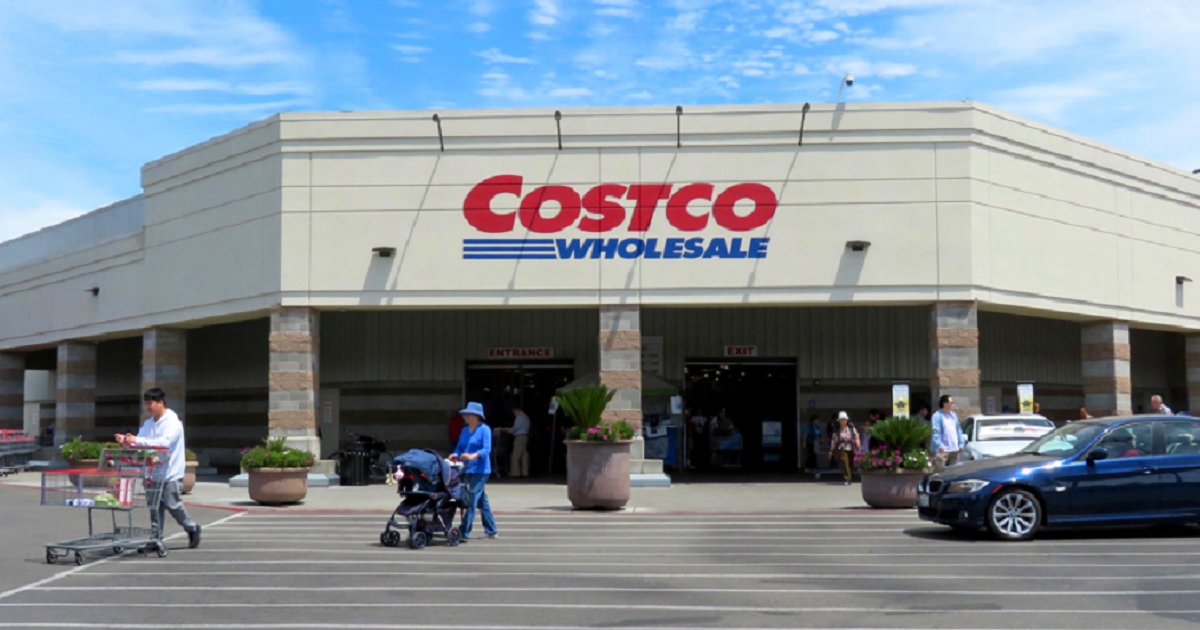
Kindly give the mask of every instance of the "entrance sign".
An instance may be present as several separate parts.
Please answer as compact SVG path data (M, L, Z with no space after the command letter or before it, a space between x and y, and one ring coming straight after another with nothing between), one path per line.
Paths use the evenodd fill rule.
M700 182L681 185L663 183L641 184L602 183L583 192L566 185L542 185L526 191L523 176L506 174L489 177L473 187L464 198L463 213L467 224L484 234L524 233L535 238L483 238L463 240L463 258L476 260L640 259L765 259L770 238L709 238L692 235L712 228L740 234L765 227L774 216L779 202L774 190L763 183L738 183L719 189L715 184ZM665 200L665 209L657 224L664 222L680 233L679 237L645 238ZM539 236L559 234L571 228L588 234L625 233L619 238L552 238ZM520 200L517 212L499 212L493 205L494 199L507 195Z
M910 396L909 385L906 383L895 383L892 387L892 414L896 417L908 417L910 414Z
M724 348L724 356L729 357L754 357L758 355L757 346L751 345L726 345Z
M554 352L552 347L511 347L507 348L488 348L486 355L489 359L510 359L514 358L539 359L554 358Z
M1034 404L1034 383L1018 383L1017 390L1020 414L1033 414Z

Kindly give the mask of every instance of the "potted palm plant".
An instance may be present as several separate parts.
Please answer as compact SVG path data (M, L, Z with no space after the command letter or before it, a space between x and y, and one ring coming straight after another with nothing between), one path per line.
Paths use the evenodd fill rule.
M242 454L241 465L248 475L248 490L251 499L263 505L279 505L299 502L306 496L308 487L308 472L315 459L311 453L286 446L286 437L266 438L263 445L245 449Z
M930 468L929 457L923 446L933 431L925 420L903 417L892 417L876 424L870 431L873 447L867 452L856 455L855 462L862 479L861 490L864 501L873 508L916 508L919 483Z
M581 509L620 509L628 503L630 496L630 446L635 434L633 427L627 421L609 421L603 419L603 413L616 392L603 385L594 385L563 390L555 399L574 424L567 436L567 477L568 497L573 507Z
M188 494L193 490L196 482L196 472L199 463L196 453L189 449L185 449L185 475L182 483L181 494Z

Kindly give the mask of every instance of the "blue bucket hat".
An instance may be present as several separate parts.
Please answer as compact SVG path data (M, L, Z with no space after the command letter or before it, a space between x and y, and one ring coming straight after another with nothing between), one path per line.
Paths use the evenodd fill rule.
M469 402L465 408L459 411L459 415L471 414L479 416L481 419L485 419L484 409L481 403L475 402Z

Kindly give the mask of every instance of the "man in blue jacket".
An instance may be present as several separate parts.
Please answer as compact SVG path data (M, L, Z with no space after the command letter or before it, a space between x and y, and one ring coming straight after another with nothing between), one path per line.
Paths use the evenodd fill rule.
M958 463L958 459L965 442L960 423L954 410L955 407L953 397L949 395L942 395L939 400L939 409L931 415L932 435L930 441L931 460L936 470L940 470Z

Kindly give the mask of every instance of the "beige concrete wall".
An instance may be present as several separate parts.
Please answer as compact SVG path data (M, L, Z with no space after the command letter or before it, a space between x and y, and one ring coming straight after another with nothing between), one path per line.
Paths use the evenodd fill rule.
M685 108L679 137L672 108L568 110L563 115L563 149L558 151L552 110L451 112L443 116L444 153L429 112L283 113L150 163L143 169L144 230L57 253L42 262L0 270L0 349L29 348L71 339L130 334L155 326L190 325L260 316L274 303L322 308L564 306L623 301L657 305L805 304L908 304L971 300L1003 310L1062 318L1127 320L1136 326L1200 330L1200 285L1175 286L1173 279L1200 267L1200 182L1183 172L973 103L815 105L807 117L804 147L797 147L799 105ZM626 225L601 235L568 227L562 237L770 238L766 258L729 260L463 260L463 238L523 238L528 231L486 235L467 224L462 210L468 190L486 177L519 174L525 194L541 184L563 184L582 194L596 184L711 183L717 192L743 182L761 183L779 199L770 223L739 233L711 222L701 231L684 233L667 223L664 201L646 232L630 232ZM501 194L492 208L501 213L516 212L519 197ZM396 247L396 257L382 260L370 252L376 246ZM848 240L871 241L867 252L847 252ZM698 200L687 208L693 214L707 213L711 203ZM634 202L620 200L627 219ZM99 297L84 291L99 285Z

